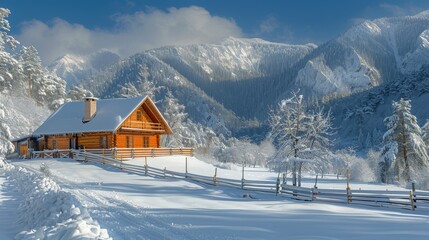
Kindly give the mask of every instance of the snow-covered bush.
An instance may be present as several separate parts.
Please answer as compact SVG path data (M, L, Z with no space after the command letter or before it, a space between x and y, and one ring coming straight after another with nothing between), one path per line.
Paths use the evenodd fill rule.
M416 181L416 188L422 190L429 190L429 176L425 175L427 176L422 177L419 181Z
M20 232L14 239L110 239L106 229L102 229L98 223L92 219L86 208L71 193L63 191L52 179L30 172L23 168L10 165L5 165L5 172L8 180L23 197L18 209L20 216L20 222L26 225L26 229L31 229Z
M259 145L252 143L248 140L243 140L231 139L229 142L230 146L223 146L218 148L214 150L213 154L216 159L221 162L225 163L229 162L232 163L241 164L243 163L249 166L262 166L266 164L267 159L271 157L274 152L274 148L270 142L266 141L263 142Z
M40 167L40 171L45 175L43 176L50 177L51 175L51 174L49 166L44 163L42 163Z
M352 181L365 182L372 182L376 181L376 176L373 169L371 169L367 161L364 159L354 156L355 157L351 157L350 168L350 178Z
M332 162L335 170L340 172L344 172L348 167L350 171L350 178L352 181L365 182L373 182L377 180L375 172L377 168L372 168L373 163L374 159L373 160L369 160L362 158L358 157L353 149L343 149L335 152Z

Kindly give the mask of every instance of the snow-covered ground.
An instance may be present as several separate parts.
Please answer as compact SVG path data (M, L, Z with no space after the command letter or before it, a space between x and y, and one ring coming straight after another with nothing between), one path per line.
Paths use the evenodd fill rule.
M31 171L38 172L42 163L47 165L53 179L63 192L69 193L71 199L75 199L74 204L81 204L81 209L86 209L92 220L90 223L107 230L106 234L115 239L301 239L429 239L429 217L427 212L379 208L351 205L340 205L295 201L272 194L259 193L225 187L215 187L179 179L165 178L155 178L123 172L109 166L90 163L80 163L69 159L49 160L27 160L13 161L13 165L25 167ZM1 185L0 190L0 232L7 234L0 239L8 239L19 231L25 230L25 223L19 222L11 229L6 223L15 222L14 216L22 216L16 202L22 201L22 196L10 184L14 182L10 177L6 179L0 174ZM183 172L185 168L185 157L171 157L165 158L147 159L150 166ZM188 158L188 172L211 176L215 173L213 166L194 158ZM260 168L248 168L245 175L246 179L275 179L277 175ZM218 177L241 179L241 168L233 165L232 170L218 168ZM329 179L319 181L319 186L337 188L345 188L344 180ZM397 187L372 184L352 184L352 188L392 189ZM143 165L145 160L137 159L128 162L134 164ZM304 182L311 187L314 183L314 179L308 179ZM251 193L253 198L242 197Z

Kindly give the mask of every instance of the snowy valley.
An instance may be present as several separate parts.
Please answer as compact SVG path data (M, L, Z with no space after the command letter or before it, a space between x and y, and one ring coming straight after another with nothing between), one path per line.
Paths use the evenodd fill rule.
M85 55L68 54L44 66L35 47L22 45L9 34L8 10L0 7L0 239L284 239L357 239L427 239L429 218L429 112L426 107L429 97L429 10L415 15L366 20L350 28L336 38L318 45L311 43L298 45L271 42L256 38L229 37L218 43L164 46L122 56L109 48ZM52 143L51 155L31 155L36 159L26 159L12 143L27 137L65 103L89 97L93 99L130 98L147 95L175 134L155 140L172 155L174 149L193 148L193 156L154 157L154 149L148 158L134 158L133 140L124 137L131 158L116 158L117 145L97 155L118 165L76 158L70 148L65 155L55 154L57 142ZM334 196L340 189L345 195L335 201L318 193L318 189ZM245 179L258 186L265 184L266 189L245 188ZM359 192L367 191L374 195L357 202ZM158 170L159 175L147 175L147 163ZM227 186L217 183L228 178L235 184ZM92 153L82 145L77 155ZM132 165L141 172L127 171L125 164ZM203 176L206 182L193 178L192 174ZM294 190L289 195L281 190L289 187ZM161 132L162 123L158 122L154 130ZM94 141L101 146L103 138ZM79 124L86 124L78 115ZM168 170L180 173L167 175ZM30 136L38 141L41 136ZM67 135L56 133L58 138Z

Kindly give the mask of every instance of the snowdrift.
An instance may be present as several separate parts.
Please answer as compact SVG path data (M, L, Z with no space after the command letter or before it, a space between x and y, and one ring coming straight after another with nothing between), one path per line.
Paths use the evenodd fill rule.
M111 239L106 229L102 229L98 223L90 216L87 210L78 199L71 194L61 189L57 183L47 176L45 176L31 172L21 167L16 167L9 164L0 163L0 168L4 169L9 185L10 183L23 198L18 209L20 221L28 228L17 234L16 239L48 239L52 240L59 239Z

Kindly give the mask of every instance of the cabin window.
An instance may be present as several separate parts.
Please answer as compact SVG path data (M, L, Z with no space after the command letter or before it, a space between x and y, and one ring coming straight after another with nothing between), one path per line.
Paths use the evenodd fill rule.
M133 136L126 136L126 144L127 148L133 148Z
M107 149L107 136L100 136L100 147L105 149L106 147Z
M149 137L147 136L143 136L143 148L148 148L149 146Z
M52 140L52 149L56 149L57 146L55 136Z
M137 121L142 121L142 113L139 109L137 112Z
M70 149L76 149L76 138L75 137L71 137L69 140L69 143Z

